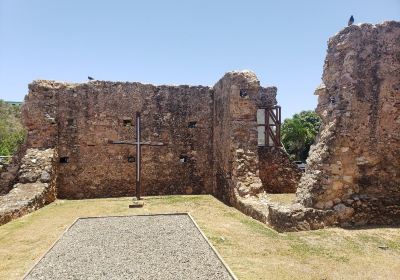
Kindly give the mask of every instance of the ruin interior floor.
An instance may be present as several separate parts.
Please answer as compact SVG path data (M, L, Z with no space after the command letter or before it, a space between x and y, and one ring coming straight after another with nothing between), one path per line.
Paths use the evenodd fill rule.
M217 255L188 214L151 215L108 217L80 218L70 227L24 279L162 279L235 279Z
M116 198L77 200L58 200L34 212L12 221L0 227L0 279L15 280L20 279L29 270L76 219L82 217L189 212L201 229L236 276L241 280L270 279L341 279L344 275L346 279L393 279L393 275L400 275L400 228L394 226L356 229L328 228L312 231L278 233L266 225L261 223L242 213L233 207L229 207L211 195L187 196L168 196L144 197L145 205L141 208L128 208L132 198ZM291 199L280 196L279 200L283 202Z

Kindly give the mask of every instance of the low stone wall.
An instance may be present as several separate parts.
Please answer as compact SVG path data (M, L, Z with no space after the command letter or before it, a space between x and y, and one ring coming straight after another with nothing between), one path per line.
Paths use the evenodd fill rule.
M0 225L4 224L10 221L33 211L55 200L56 194L56 187L55 189L56 177L54 158L56 157L54 149L38 150L40 149L28 149L25 155L22 159L17 178L18 183L14 184L13 187L6 195L0 196Z
M273 148L259 147L258 151L259 159L259 176L263 184L264 190L268 193L295 193L301 176L303 172L290 160L288 156L283 149L279 148Z
M323 228L327 226L333 226L338 225L337 213L332 210L322 210L311 208L307 208L300 204L294 204L289 206L285 205L273 204L268 204L268 210L266 214L266 219L267 223L274 227L278 232L290 231L313 230L319 229Z

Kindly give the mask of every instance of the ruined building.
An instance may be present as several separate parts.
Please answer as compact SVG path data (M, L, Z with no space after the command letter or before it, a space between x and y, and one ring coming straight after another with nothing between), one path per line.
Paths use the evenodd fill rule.
M400 23L394 21L375 25L365 24L346 27L329 40L323 75L323 84L315 91L319 98L317 110L323 122L316 144L311 148L307 171L300 179L301 173L290 161L280 146L279 132L280 110L276 105L276 87L262 87L255 74L249 71L228 73L212 87L196 86L159 86L131 83L98 81L76 84L47 81L35 81L30 85L23 109L23 119L28 131L26 155L22 159L18 172L14 169L3 177L15 184L13 189L0 199L0 213L0 224L51 201L56 197L71 199L135 195L135 168L137 159L134 146L110 144L115 140L135 141L135 114L140 111L142 123L141 140L161 144L142 147L142 195L181 194L212 194L247 214L280 230L307 230L333 225L400 224ZM296 203L289 205L275 204L267 200L263 193L296 192ZM30 190L35 196L27 202L22 211L13 209L7 197L21 195L21 189Z
M29 85L29 91L23 107L23 120L28 132L26 144L29 152L50 149L54 155L51 173L53 185L41 179L42 170L22 173L26 165L19 170L19 181L28 184L46 184L54 190L57 197L71 199L129 196L135 195L136 167L136 152L134 146L111 144L115 140L136 141L136 111L141 113L141 141L161 144L156 146L142 146L141 171L142 195L193 194L212 194L229 204L236 205L240 199L265 192L295 192L301 173L281 149L279 140L280 108L276 106L276 87L262 87L255 74L249 71L227 73L214 87L196 86L156 86L147 84L97 81L80 84L75 84L47 81L36 81Z
M323 83L316 91L318 98L317 110L323 122L316 144L311 149L306 172L302 177L297 192L298 204L287 207L269 207L268 221L277 228L283 230L313 229L336 224L344 226L373 224L375 225L400 224L400 23L392 21L374 25L370 24L354 25L347 27L329 40L323 75Z

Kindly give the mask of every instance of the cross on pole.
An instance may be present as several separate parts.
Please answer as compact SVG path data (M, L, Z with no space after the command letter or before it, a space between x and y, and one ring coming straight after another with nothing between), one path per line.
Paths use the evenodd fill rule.
M114 141L110 140L109 143L112 144L116 144L135 145L136 147L136 197L138 202L141 198L140 196L141 192L141 146L143 145L154 146L162 146L165 144L161 142L153 142L149 141L141 142L141 135L140 116L140 112L136 112L136 141L132 142L133 141ZM140 207L144 204L139 204L134 204L128 206L131 208L136 207Z

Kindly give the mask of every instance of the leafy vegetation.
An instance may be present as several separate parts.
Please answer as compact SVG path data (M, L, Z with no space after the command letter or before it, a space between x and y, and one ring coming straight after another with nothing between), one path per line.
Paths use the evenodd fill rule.
M305 161L308 156L309 151L310 147L313 143L318 132L320 127L321 121L318 115L313 111L303 111L290 118L285 120L282 126L281 135L282 133L282 141L287 151L290 155L293 160L298 160Z
M24 141L25 133L24 129L21 122L20 113L20 106L8 104L2 100L0 100L0 156L8 156L13 154L17 149L20 144Z

